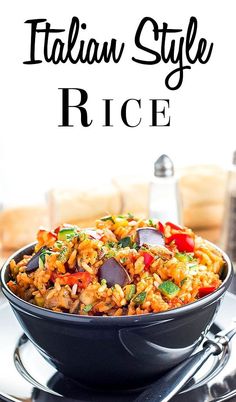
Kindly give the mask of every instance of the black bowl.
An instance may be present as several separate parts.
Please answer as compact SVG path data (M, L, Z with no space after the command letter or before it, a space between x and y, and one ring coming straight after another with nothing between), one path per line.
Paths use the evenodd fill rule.
M159 378L157 377L187 358L200 343L211 325L219 308L224 295L230 284L233 274L232 264L226 254L220 250L225 261L225 265L222 274L222 284L217 290L193 303L168 311L137 316L106 317L100 316L82 316L65 313L55 312L33 305L19 298L8 288L7 283L10 278L9 262L13 257L17 262L21 260L24 254L29 254L33 252L34 244L30 244L12 255L6 262L1 271L1 279L2 289L25 333L33 343L42 356L66 376L77 380L86 386L99 387L135 388L144 386Z

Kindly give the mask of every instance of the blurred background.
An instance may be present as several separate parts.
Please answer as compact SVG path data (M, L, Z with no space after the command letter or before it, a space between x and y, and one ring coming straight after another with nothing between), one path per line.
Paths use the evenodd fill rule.
M234 228L229 228L227 222L233 219L233 211L229 211L230 207L229 200L233 193L236 193L235 166L229 169L210 164L189 166L176 170L175 178L179 191L179 197L174 193L169 195L173 198L171 203L164 202L164 211L158 212L160 206L163 190L152 173L148 176L114 176L108 183L76 184L72 187L56 187L44 193L34 202L29 197L21 201L16 199L14 205L3 203L0 215L1 245L1 259L13 251L26 244L35 240L36 233L39 227L54 228L63 222L77 224L81 227L90 227L94 225L96 219L107 214L121 214L125 212L131 212L137 216L150 218L150 206L153 195L152 182L157 188L158 192L154 199L153 215L160 220L167 219L171 220L175 206L179 201L180 218L174 217L174 223L180 223L190 227L200 235L217 244L226 248L228 239L224 239L224 233ZM165 178L160 179L165 182Z
M51 228L62 222L77 223L81 226L91 226L96 218L102 215L120 213L129 211L144 217L149 216L150 192L154 163L161 154L167 154L173 162L180 192L182 217L182 223L217 244L226 243L225 234L234 229L228 225L230 204L229 199L234 187L230 182L233 153L236 147L235 122L235 95L236 91L234 37L234 0L229 0L226 5L220 1L153 1L131 0L123 6L121 2L102 0L98 2L72 0L66 3L60 0L33 2L29 0L18 2L10 0L4 4L4 12L12 18L3 18L0 28L2 57L0 159L0 239L1 260L14 250L35 239L35 234L39 226ZM184 36L192 14L198 18L197 41L203 36L214 43L212 57L206 65L196 64L185 72L183 84L178 91L169 91L164 84L165 77L173 69L173 65L160 64L151 66L137 65L130 58L141 56L134 43L134 36L141 19L147 15L155 19L161 25L165 21L173 28L182 28ZM126 44L122 60L117 64L63 64L55 65L43 63L31 66L22 63L29 58L30 42L30 27L25 21L32 18L46 18L54 28L69 28L71 18L75 15L87 24L87 29L81 33L81 39L87 40L93 36L100 42L114 38ZM88 108L90 117L95 122L88 128L80 127L78 112L72 109L71 116L74 127L61 128L61 87L74 87L86 89L88 96ZM151 119L150 98L164 98L170 100L171 127L150 127ZM141 99L141 111L142 123L136 128L125 127L120 118L120 106L128 98ZM111 116L113 127L104 127L104 98L113 98ZM142 40L157 51L161 45L153 41L153 32L147 27ZM38 55L42 55L43 39L38 36L37 49ZM137 110L130 108L130 118L137 118Z

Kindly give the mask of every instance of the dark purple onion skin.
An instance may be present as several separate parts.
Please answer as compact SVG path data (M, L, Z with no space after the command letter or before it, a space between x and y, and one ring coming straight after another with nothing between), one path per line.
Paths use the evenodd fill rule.
M32 272L36 270L39 266L39 257L42 252L45 248L46 247L42 247L29 261L26 267L26 269L25 271L29 273L30 272Z
M105 279L108 287L112 287L116 284L118 284L122 287L126 285L131 282L130 278L128 273L123 266L112 257L105 261L103 265L99 268L98 274L99 280Z
M163 234L159 231L157 229L148 227L143 227L145 228L141 228L137 229L137 236L136 241L139 247L140 247L144 244L152 245L156 246L155 245L165 246L165 242Z

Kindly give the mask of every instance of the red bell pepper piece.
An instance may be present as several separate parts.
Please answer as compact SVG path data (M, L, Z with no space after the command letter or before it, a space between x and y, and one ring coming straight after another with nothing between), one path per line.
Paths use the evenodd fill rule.
M61 228L61 226L58 226L58 227L54 229L54 232L58 235L59 232Z
M158 225L158 229L163 235L164 233L164 226L159 220Z
M176 246L180 252L193 252L195 244L193 238L187 234L183 233L177 233L173 235L166 239L166 243L168 244L172 242L173 241L175 242Z
M75 284L76 284L81 288L86 288L91 281L92 279L91 275L86 271L84 272L79 272L71 274L69 273L63 274L65 275L60 274L56 274L52 273L51 278L51 279L53 282L58 278L61 285L67 285L72 286Z
M131 262L134 263L135 263L137 259L137 255L135 254L131 254L130 257Z
M62 225L61 225L55 228L54 231L55 234L58 235L59 231L64 228L73 228L74 226L70 224L64 224Z
M49 246L49 247L53 245L55 241L56 239L57 241L57 237L56 233L52 232L53 231L48 231L44 229L40 229L37 234L37 239L39 243Z
M142 255L144 258L145 270L149 270L148 269L152 263L154 259L154 257L150 254L146 252L143 252Z
M205 296L215 291L216 289L216 287L215 286L211 286L209 287L205 287L199 288L198 293L198 294L200 298Z
M183 230L183 228L171 222L166 222L166 225L170 226L172 229L179 230Z

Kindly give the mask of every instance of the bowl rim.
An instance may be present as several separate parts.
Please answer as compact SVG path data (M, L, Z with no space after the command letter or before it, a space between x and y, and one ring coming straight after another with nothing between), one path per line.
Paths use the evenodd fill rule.
M73 314L64 312L59 312L53 311L44 307L40 307L30 303L22 299L13 293L9 288L5 280L5 274L9 267L10 261L15 258L21 253L35 246L37 242L30 243L16 251L7 259L0 270L0 286L7 300L16 308L25 314L36 315L42 318L49 318L74 324L79 323L83 323L99 325L114 324L122 325L137 324L143 324L147 322L172 320L179 316L190 314L196 309L200 308L204 308L222 297L229 286L233 276L233 265L227 254L217 246L208 240L204 240L221 253L227 266L227 274L218 289L211 293L193 302L180 307L161 312L153 313L148 313L140 315L110 316L93 316Z

